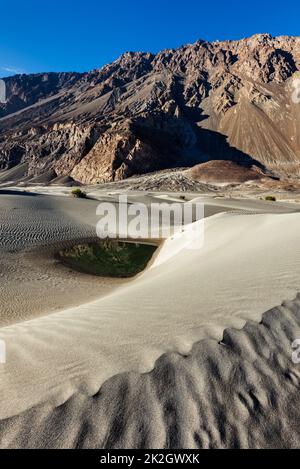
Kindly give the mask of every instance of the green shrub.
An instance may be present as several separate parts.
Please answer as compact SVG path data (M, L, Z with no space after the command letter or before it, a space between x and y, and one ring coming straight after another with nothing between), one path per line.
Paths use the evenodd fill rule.
M76 198L85 198L87 197L86 193L81 190L82 189L76 188L71 191L71 195Z
M115 240L108 239L101 241L77 245L59 252L57 256L65 265L81 272L100 276L122 278L128 278L133 276L144 270L152 257L157 247L156 245L149 245L137 243L128 243Z
M276 197L274 196L266 196L265 199L267 201L274 201L275 202L276 201Z

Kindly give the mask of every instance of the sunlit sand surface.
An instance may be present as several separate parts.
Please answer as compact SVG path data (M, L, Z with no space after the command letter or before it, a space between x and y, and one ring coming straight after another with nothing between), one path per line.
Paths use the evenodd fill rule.
M147 269L132 280L100 278L72 271L53 260L53 254L57 248L95 236L97 200L74 200L67 196L0 194L1 236L0 336L7 344L7 363L0 366L1 416L0 429L1 447L233 447L296 446L300 431L296 425L299 403L296 390L299 383L300 371L291 361L291 343L300 333L300 302L298 298L300 271L300 218L296 205L246 200L202 198L196 201L205 203L205 220L195 221L194 237L181 233L166 240ZM135 199L151 202L154 197L136 193ZM197 233L204 228L203 246L198 246Z

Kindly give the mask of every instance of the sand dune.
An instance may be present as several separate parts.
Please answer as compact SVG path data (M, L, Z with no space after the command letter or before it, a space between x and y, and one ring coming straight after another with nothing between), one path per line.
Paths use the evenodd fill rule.
M294 206L246 202L206 199L209 217L195 225L204 224L205 243L201 249L191 249L197 240L187 239L184 233L166 241L149 269L132 281L120 286L103 297L48 315L0 328L0 338L6 340L8 361L0 367L1 417L1 447L164 447L236 447L295 446L299 435L296 423L299 404L297 394L300 372L291 360L291 342L300 335L299 303L300 245L298 239L300 220L298 212L290 213ZM70 199L35 196L30 198L37 214L45 209L45 215L52 211L48 229L57 222L60 228L53 234L52 241L77 239L93 229L93 201L82 201L86 208L83 218ZM9 249L7 241L13 225L27 233L31 220L25 228L21 217L15 222L7 222L1 235L3 253ZM27 241L21 240L13 247L17 250L47 242L47 235L28 236ZM41 223L41 234L47 229L47 223ZM27 208L29 197L21 202ZM63 214L64 223L56 218ZM260 325L263 312L276 308L264 315Z
M64 267L55 260L54 255L60 247L78 240L95 237L96 210L97 202L89 201L74 200L64 197L46 197L32 193L22 194L15 192L1 190L0 195L0 253L1 257L0 268L0 299L1 303L0 312L0 326L8 325L52 312L61 310L71 305L76 306L89 301L107 293L121 282L114 279L102 279L91 276L83 276Z
M225 329L221 344L209 338L196 343L188 356L170 352L161 356L150 373L144 374L133 372L116 375L104 383L99 391L91 396L76 391L63 405L54 407L50 402L32 408L21 414L0 422L1 447L7 448L143 448L299 448L300 431L299 426L299 369L291 361L290 343L300 332L300 296L293 300L264 314L261 323L247 322L242 330Z

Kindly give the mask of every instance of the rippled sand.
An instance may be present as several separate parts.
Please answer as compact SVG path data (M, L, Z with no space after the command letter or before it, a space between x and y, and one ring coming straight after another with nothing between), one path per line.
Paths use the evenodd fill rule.
M1 447L203 447L296 447L299 436L297 425L299 404L297 389L299 384L300 368L291 361L291 342L300 335L300 302L298 297L300 270L299 214L289 206L261 202L203 199L207 203L204 225L204 246L200 249L191 249L193 242L182 235L166 241L149 269L132 281L121 285L108 284L109 292L100 279L64 272L47 257L54 245L93 236L95 223L95 201L76 201L63 197L42 196L0 195L2 227L0 245L7 267L1 266L1 275L7 286L0 291L5 304L9 302L9 275L17 276L12 263L22 265L18 289L16 276L11 292L21 292L25 284L34 302L36 278L27 285L24 276L31 261L41 276L40 282L49 286L48 293L44 290L45 302L49 308L49 296L55 289L55 278L61 277L61 292L66 278L81 299L76 307L65 294L64 307L57 312L38 310L36 319L27 313L8 318L10 310L1 311L1 321L10 325L0 328L0 337L7 343L7 363L0 366L0 417ZM87 302L84 290L89 288L96 294ZM20 214L13 215L12 203ZM22 305L21 297L16 304Z

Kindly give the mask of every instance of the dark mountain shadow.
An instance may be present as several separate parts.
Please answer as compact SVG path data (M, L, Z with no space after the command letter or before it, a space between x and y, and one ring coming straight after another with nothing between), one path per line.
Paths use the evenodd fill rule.
M249 155L238 149L230 145L228 141L226 136L218 132L197 127L198 143L199 149L204 156L204 162L211 160L228 160L246 166L250 166L255 165L264 170L266 169L264 165L260 162Z
M199 123L205 121L210 116L205 114L202 108L198 106L187 106L184 96L184 84L181 77L175 76L172 91L172 97L179 106L182 112L182 118L174 116L171 118L173 121L180 120L187 122L191 127L197 139L197 143L196 148L187 149L187 151L183 148L185 156L181 164L184 166L190 166L212 160L228 160L242 165L249 166L255 165L264 170L266 169L264 165L249 155L238 149L230 145L226 136L218 132L199 127ZM181 146L180 138L175 137L172 143ZM211 88L210 84L203 82L206 86L207 95Z
M209 118L209 115L205 114L204 114L202 109L198 107L193 107L185 106L184 109L184 114L187 119L195 123L199 123Z
M38 194L26 191L19 190L21 191L6 189L0 189L0 195L4 195L19 196L35 197L40 194Z
M189 120L184 116L183 118L167 115L163 113L157 113L154 120L153 115L149 118L145 117L139 117L134 123L132 127L135 134L144 141L156 149L156 153L161 155L159 161L154 165L153 170L178 167L189 167L212 160L228 160L248 167L255 165L261 169L266 170L265 166L260 162L242 151L230 145L226 136L218 132L199 127L196 123Z

